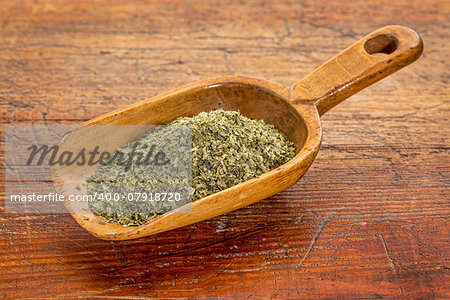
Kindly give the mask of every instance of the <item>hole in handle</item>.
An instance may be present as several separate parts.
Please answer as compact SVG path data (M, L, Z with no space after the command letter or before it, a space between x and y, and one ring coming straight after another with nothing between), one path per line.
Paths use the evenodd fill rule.
M387 55L392 53L398 48L399 44L398 40L394 36L387 34L381 34L383 35L378 35L368 40L364 43L364 48L366 52L372 55L379 55L377 56Z

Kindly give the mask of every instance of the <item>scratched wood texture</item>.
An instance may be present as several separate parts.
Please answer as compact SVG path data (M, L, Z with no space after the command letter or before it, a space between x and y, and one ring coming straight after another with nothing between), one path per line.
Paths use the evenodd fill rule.
M419 31L426 47L423 56L416 63L348 99L323 117L324 137L322 149L308 174L291 188L269 199L213 219L173 231L137 240L118 242L103 241L90 236L67 214L25 215L0 213L0 298L26 297L109 296L262 298L450 298L449 281L449 132L449 2L444 0L426 1L415 0L383 1L352 0L330 1L107 1L61 1L52 2L38 1L2 1L0 8L0 112L2 125L23 123L74 124L199 79L228 74L240 74L264 78L287 85L293 84L333 55L376 28L389 24L405 25Z

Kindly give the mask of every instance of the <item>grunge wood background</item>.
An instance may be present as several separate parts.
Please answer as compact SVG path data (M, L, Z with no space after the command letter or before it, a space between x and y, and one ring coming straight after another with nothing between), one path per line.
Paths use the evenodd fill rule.
M447 1L402 0L398 1L206 1L18 1L2 2L0 7L0 112L2 125L34 122L38 124L77 124L107 112L200 79L228 74L239 74L263 78L289 86L367 33L388 24L399 24L413 28L423 37L425 48L423 55L417 62L350 98L323 117L324 138L322 148L310 171L293 187L271 198L216 218L176 230L137 240L118 242L103 241L88 235L68 214L18 215L0 213L0 298L66 296L230 297L251 299L268 298L445 298L449 297L449 155L449 60L450 7Z

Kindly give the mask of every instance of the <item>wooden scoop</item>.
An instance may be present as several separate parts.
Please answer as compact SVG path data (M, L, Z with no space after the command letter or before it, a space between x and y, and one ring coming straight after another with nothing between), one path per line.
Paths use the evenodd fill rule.
M327 62L304 79L290 87L280 85L263 80L240 76L227 76L199 81L112 112L89 121L60 141L60 146L74 147L101 138L100 134L87 139L83 134L83 128L89 125L127 125L165 124L181 116L193 116L199 113L220 108L227 110L238 110L247 117L261 119L273 125L287 136L295 145L296 155L292 160L278 168L258 177L193 202L191 214L172 211L163 214L141 226L129 227L107 222L105 218L95 215L86 208L84 212L80 212L73 202L65 202L65 206L79 224L98 238L109 240L122 240L138 238L170 230L217 216L253 203L273 195L295 184L309 168L320 148L322 135L320 116L345 99L364 88L415 61L422 54L423 46L421 38L414 30L400 26L387 26L375 31L354 44ZM63 175L54 170L55 188L58 193L63 194L70 192ZM80 172L75 169L69 173ZM129 140L136 138L130 136Z

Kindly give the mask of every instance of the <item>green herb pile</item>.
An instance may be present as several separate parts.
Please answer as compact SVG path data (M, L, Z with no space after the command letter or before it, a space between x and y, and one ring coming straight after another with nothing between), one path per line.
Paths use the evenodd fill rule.
M294 145L272 125L267 124L263 121L248 118L235 111L216 110L208 113L203 112L196 116L189 118L180 118L170 123L176 125L189 125L192 129L193 153L192 160L193 182L194 193L193 200L199 199L253 178L278 167L287 162L294 157Z
M192 117L185 117L177 119L167 125L185 125L191 127L192 137L192 191L192 200L200 199L258 176L278 167L292 159L295 155L293 143L289 140L272 125L267 124L263 121L248 118L235 111L225 111L220 109L208 113L204 112ZM155 213L150 206L139 213L120 213L126 199L106 203L102 201L90 202L90 207L93 212L101 215L111 222L116 222L123 225L141 225L152 219L163 212ZM157 171L151 166L137 166L131 175L122 174L120 168L111 173L117 178L129 179L129 176L143 178L148 181L160 180L157 176L164 174L164 170ZM106 185L98 179L111 172L109 168L100 166L94 173L88 181L88 193L101 192L110 192L114 187ZM170 126L166 126L160 130L149 133L139 140L143 148L136 151L144 151L146 143L150 143L156 135L164 136L169 140L164 149L179 149L180 139L170 140ZM132 192L133 186L125 187L121 185L122 192ZM130 143L120 148L129 151ZM172 206L168 205L165 211L170 210ZM186 171L181 165L179 170ZM167 203L160 203L157 205L167 205ZM180 185L180 190L186 187Z

